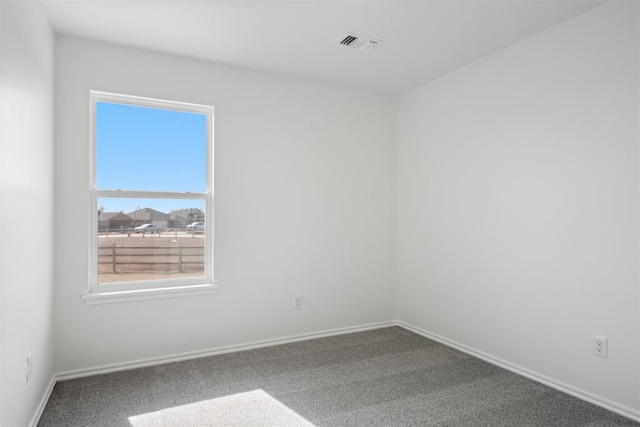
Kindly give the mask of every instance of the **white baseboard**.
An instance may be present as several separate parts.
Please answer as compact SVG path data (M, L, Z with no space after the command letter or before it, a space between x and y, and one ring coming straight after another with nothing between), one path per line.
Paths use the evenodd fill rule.
M389 321L350 327L341 328L317 332L283 337L275 339L256 341L238 345L225 346L201 351L191 352L121 363L63 372L54 375L42 398L29 426L36 427L56 382L72 379L133 369L189 360L222 354L267 347L301 341L396 326L400 327L458 350L525 377L613 412L633 420L640 422L640 411L620 405L569 385L492 356L412 325L401 321Z
M608 410L638 422L640 422L640 411L632 409L608 400L572 386L519 366L451 340L404 322L398 321L397 326L438 342L447 346L463 352L497 366L550 387Z
M134 361L107 365L58 373L55 377L55 381L60 381L126 370L159 365L195 359L228 353L248 350L267 347L300 341L371 330L394 326L398 326L396 321L388 321L363 325L352 327L348 327L290 336L267 340L256 341L243 344L219 347L206 350L177 354Z
M53 375L48 385L47 386L32 418L28 425L30 427L36 427L41 417L45 407L50 397L54 387L56 383L56 377L57 376Z
M377 329L388 327L397 326L397 321L387 321L351 327L340 328L313 333L301 334L274 339L257 341L238 345L226 346L200 351L184 353L129 362L120 363L58 373L53 375L28 426L36 427L41 417L55 385L59 381L67 380L139 368L189 360L222 354L272 346L307 340Z

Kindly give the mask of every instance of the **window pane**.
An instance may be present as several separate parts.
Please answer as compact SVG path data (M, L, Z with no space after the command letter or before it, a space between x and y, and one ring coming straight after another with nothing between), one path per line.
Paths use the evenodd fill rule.
M98 198L98 284L160 279L174 279L204 276L206 223L205 222L205 201L197 199L164 199Z
M96 102L96 188L106 190L130 190L176 192L206 192L207 147L207 132L206 115L202 114L103 102Z

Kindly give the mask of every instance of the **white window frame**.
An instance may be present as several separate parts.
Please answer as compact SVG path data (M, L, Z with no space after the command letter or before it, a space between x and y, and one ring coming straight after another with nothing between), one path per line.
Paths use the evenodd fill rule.
M90 91L90 121L89 125L90 137L90 197L89 279L88 293L82 296L87 305L139 300L197 295L213 293L217 287L213 281L213 164L213 107L202 105L96 91ZM144 191L113 189L96 189L96 182L96 142L96 107L98 102L103 102L201 114L206 115L207 139L206 177L207 183L204 193ZM98 199L106 197L131 198L183 199L205 200L205 221L207 228L205 235L205 268L204 277L151 280L98 284Z

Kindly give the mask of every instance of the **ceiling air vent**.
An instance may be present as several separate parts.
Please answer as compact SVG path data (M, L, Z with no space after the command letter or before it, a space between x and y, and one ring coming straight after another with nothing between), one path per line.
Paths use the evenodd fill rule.
M371 37L363 36L352 33L345 33L337 44L360 50L366 51L370 50L374 48L378 45L382 43L382 40L376 39Z

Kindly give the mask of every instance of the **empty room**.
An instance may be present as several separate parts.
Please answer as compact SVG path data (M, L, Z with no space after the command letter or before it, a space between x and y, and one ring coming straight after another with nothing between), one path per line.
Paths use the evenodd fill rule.
M360 1L74 0L0 0L0 426L39 426L620 426L640 423L640 8L637 1L497 0Z

